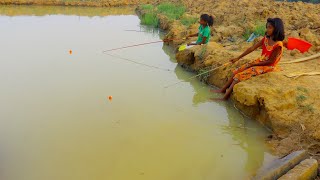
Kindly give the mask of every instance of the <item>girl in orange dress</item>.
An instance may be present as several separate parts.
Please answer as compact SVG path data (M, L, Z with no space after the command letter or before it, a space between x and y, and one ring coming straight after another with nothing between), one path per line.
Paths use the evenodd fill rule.
M257 59L253 62L245 64L238 68L233 71L233 75L227 83L222 89L214 91L213 92L221 93L225 93L223 99L218 100L227 100L232 92L234 85L240 82L259 75L270 72L274 71L278 68L276 67L282 56L283 50L283 41L285 37L284 32L284 28L283 21L279 18L268 18L266 25L266 36L262 40L251 47L238 57L234 59L230 60L230 62L234 63L255 50L260 47L262 47L262 52L261 57Z

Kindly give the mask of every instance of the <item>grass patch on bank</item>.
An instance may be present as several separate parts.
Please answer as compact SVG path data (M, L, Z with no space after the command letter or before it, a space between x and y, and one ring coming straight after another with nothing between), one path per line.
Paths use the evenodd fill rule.
M157 11L162 14L163 14L169 18L170 19L178 19L185 13L186 9L184 6L180 5L178 5L170 3L162 3L157 6Z
M157 16L158 14L162 14L169 18L171 20L175 20L180 19L182 15L186 12L186 8L184 6L176 4L170 3L160 3L159 5L155 6L154 6L150 4L145 4L140 6L143 11L145 11L140 18L141 18L141 23L145 25L149 25L151 26L158 27L159 25L159 20ZM189 24L193 22L193 19L184 19L182 23Z
M145 25L149 25L151 26L158 27L159 23L159 20L156 13L152 12L148 13L146 13L141 16L141 23Z

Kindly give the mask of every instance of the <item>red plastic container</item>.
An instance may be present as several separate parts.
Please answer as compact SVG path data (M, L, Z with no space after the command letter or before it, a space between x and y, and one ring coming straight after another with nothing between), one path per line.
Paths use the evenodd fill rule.
M290 50L296 49L298 50L302 53L307 52L310 48L313 45L308 42L297 38L289 37L288 40L287 49Z

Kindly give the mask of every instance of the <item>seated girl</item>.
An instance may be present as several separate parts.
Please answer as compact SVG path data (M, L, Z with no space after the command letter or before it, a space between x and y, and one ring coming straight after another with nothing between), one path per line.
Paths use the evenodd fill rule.
M199 20L200 25L198 29L198 33L187 36L187 38L192 37L198 37L197 41L195 43L191 43L187 44L188 46L197 45L206 44L210 41L210 37L211 33L210 32L210 28L213 24L213 17L207 14L202 14L200 17L200 22Z
M260 47L262 47L262 52L261 57L257 59L253 62L245 64L238 68L233 71L233 75L227 83L222 89L214 91L213 92L221 93L225 93L223 99L217 99L220 100L227 100L232 92L234 85L240 82L262 74L274 71L276 67L282 56L283 50L283 41L285 37L284 32L284 26L283 21L279 18L268 18L266 25L266 35L262 40L251 47L238 57L234 59L230 60L233 64L234 63L255 50Z

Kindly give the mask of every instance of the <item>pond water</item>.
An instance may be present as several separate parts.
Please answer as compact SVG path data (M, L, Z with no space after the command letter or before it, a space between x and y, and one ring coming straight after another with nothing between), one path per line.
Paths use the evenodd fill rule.
M187 72L176 64L171 48L160 43L125 49L111 52L113 56L104 54L103 50L134 44L161 40L162 34L159 30L141 26L139 18L135 15L133 8L80 8L20 6L0 6L0 83L0 180L123 180L157 180L242 179L253 173L267 160L271 158L264 145L264 138L268 132L255 122L245 117L228 102L213 102L208 99L215 96L209 92L209 87L196 80L187 80L195 74ZM164 86L180 80L186 81L165 90Z

